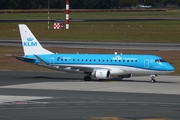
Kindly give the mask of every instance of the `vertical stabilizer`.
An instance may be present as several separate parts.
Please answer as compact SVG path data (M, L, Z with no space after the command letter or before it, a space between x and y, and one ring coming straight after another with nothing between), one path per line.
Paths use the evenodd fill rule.
M32 55L36 54L34 55L47 54L55 54L43 48L41 45L29 29L25 24L19 24L19 28L22 42L23 50L24 48L24 54L27 55Z

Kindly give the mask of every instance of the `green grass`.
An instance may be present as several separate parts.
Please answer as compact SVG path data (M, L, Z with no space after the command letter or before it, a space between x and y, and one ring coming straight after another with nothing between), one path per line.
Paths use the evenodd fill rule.
M168 10L166 11L162 11L154 12L156 11L146 12L70 12L70 18L73 19L98 19L119 18L176 18L180 16L180 10ZM0 13L0 18L4 20L8 20L17 19L21 20L24 19L47 19L48 14L46 13ZM50 13L50 19L65 19L65 12L61 12L59 13Z
M26 23L35 35L39 40L60 40L83 41L109 41L114 42L112 41L121 42L167 42L180 43L180 21L152 21L144 22L137 22L91 22L70 22L70 30L61 29L63 30L53 30L53 23L50 23L50 30L47 29L47 23ZM91 18L96 19L105 18L103 19L114 18L179 18L180 14L180 10L167 10L169 11L153 12L96 12L71 12L69 16L73 19L89 19ZM18 26L19 23L0 23L0 39L20 39L19 31ZM0 16L1 19L47 19L47 13L1 13ZM65 13L50 13L50 19L65 19Z
M108 42L106 41L125 42L166 42L179 43L180 41L180 21L151 21L147 22L95 22L74 22L70 23L70 29L68 30L64 29L58 30L54 30L53 27L53 23L50 23L50 28L48 31L47 27L47 23L26 23L32 31L36 37L40 40L60 40L81 41L103 41ZM0 23L0 39L20 39L19 29L18 27L18 23Z

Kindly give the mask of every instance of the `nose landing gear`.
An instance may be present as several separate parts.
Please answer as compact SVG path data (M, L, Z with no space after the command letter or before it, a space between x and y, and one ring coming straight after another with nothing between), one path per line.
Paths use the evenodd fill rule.
M158 75L151 75L151 83L155 83L156 82L155 77Z

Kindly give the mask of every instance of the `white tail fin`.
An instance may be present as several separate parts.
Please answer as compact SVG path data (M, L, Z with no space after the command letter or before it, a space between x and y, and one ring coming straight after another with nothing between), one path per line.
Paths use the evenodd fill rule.
M36 54L34 55L47 54L55 54L43 48L41 45L29 29L25 24L19 24L20 33L22 42L22 45L24 50L24 54L27 55L32 55Z

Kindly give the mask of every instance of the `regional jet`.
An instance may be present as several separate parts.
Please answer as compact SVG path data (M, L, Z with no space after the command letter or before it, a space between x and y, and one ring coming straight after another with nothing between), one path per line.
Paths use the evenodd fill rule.
M20 33L21 37L24 54L23 56L14 56L18 59L22 61L27 62L48 68L60 71L70 72L81 73L85 74L84 80L86 81L90 81L92 76L98 80L107 79L109 79L115 76L122 78L125 78L140 75L149 75L151 78L150 82L151 81L152 83L156 82L155 77L160 74L165 74L169 73L174 72L175 68L169 63L164 60L164 59L160 57L155 55L139 54L119 54L115 52L114 54L62 54L54 53L42 47L41 45L32 33L28 27L24 24L19 24Z

